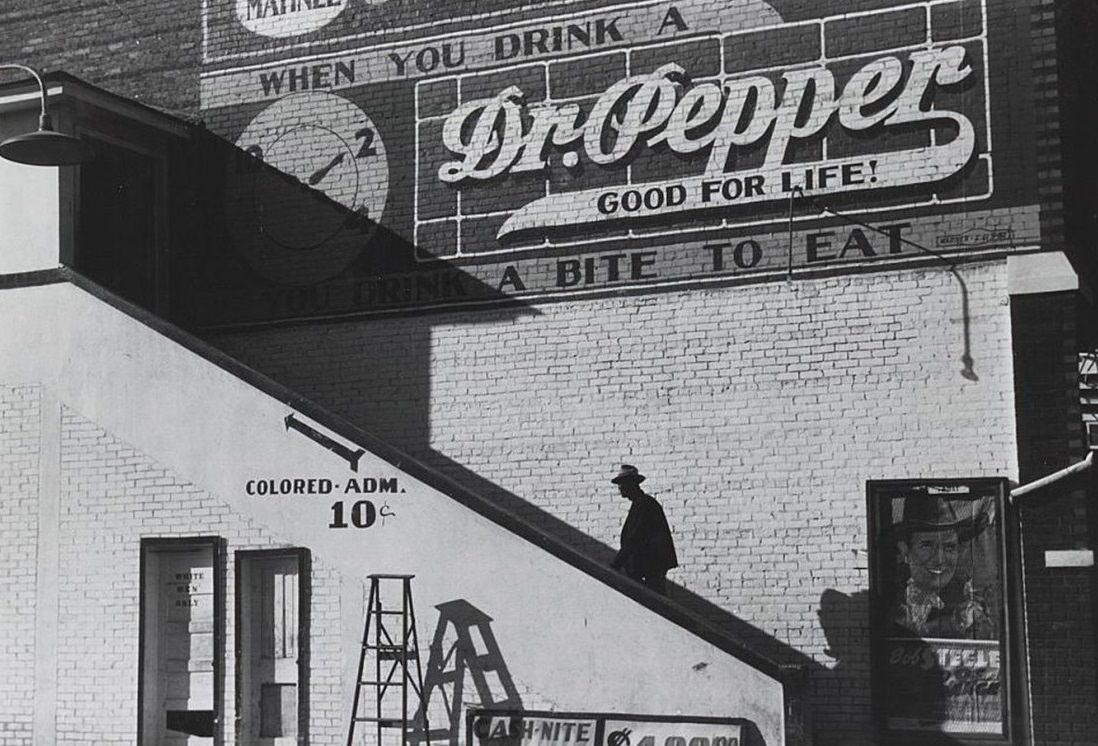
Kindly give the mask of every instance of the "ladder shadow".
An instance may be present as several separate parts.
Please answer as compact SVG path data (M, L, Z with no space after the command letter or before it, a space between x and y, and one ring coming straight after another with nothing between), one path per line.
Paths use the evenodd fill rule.
M410 743L459 744L462 736L463 709L470 706L522 710L522 700L491 627L492 617L465 599L456 599L436 605L440 615L430 645L421 704L413 719L415 726L409 737ZM465 690L467 681L472 682L472 691Z

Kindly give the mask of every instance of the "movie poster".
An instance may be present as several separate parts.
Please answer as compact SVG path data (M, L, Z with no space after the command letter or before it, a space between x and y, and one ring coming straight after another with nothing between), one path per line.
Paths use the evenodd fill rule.
M1005 587L1001 493L995 480L967 483L871 483L870 510L874 525L874 632L876 709L879 721L888 731L935 732L961 735L1006 736L1008 731L1007 625L1004 615Z

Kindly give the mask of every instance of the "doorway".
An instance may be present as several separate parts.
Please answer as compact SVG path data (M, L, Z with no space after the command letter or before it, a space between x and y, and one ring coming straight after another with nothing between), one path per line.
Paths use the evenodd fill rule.
M309 570L308 551L303 549L236 552L237 710L237 734L239 743L248 746L295 746L307 743L307 677Z
M139 690L139 733L142 746L196 746L220 743L217 726L219 720L221 649L219 620L224 618L220 586L221 563L218 540L214 538L142 540L140 673Z

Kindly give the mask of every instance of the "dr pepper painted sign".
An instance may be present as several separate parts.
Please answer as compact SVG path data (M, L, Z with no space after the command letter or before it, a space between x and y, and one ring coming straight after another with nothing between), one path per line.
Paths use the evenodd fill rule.
M1002 130L993 148L993 65L1009 58L1010 47L992 48L994 19L986 1L964 0L880 5L863 11L806 17L795 5L746 0L721 5L691 0L617 6L538 18L500 11L483 15L496 26L449 19L441 36L395 24L387 37L364 21L357 33L340 19L299 37L264 35L211 6L208 65L201 84L206 120L252 160L252 168L230 165L225 193L231 244L263 279L279 284L324 285L330 312L346 312L498 296L535 296L598 287L698 280L832 263L873 261L919 254L916 244L946 251L1007 250L1039 243L1035 201L1017 158L996 158L1001 142L1011 154L1023 132ZM455 292L434 298L419 277L442 269L460 272L467 282L440 283ZM289 183L337 213L324 220L283 193ZM854 214L877 230L854 229L829 217L820 205ZM390 11L360 7L360 20ZM352 274L381 284L355 287ZM402 284L386 286L384 278L398 275Z

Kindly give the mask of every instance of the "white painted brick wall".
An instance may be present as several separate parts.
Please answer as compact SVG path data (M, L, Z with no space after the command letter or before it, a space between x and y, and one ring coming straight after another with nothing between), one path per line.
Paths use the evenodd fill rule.
M40 388L34 385L0 386L0 502L3 512L0 528L0 599L0 672L0 746L32 743L34 710L36 555L38 508L40 401Z
M1016 465L1008 304L1004 262L963 266L969 297L971 346L979 382L961 378L964 326L959 282L941 268L892 271L794 282L539 305L522 313L487 311L294 327L229 335L214 339L232 354L384 438L508 505L517 496L527 503L526 516L551 528L542 511L579 530L561 534L584 550L615 547L626 506L608 481L621 461L635 463L650 477L645 486L663 502L675 533L681 565L669 578L717 607L715 622L728 612L751 624L762 650L784 644L827 668L835 668L817 613L826 588L853 594L867 589L866 479L1011 475ZM868 728L868 689L818 693L817 723L833 731ZM842 633L864 640L868 634L865 614L851 617ZM843 665L867 666L868 644L861 658Z
M235 718L234 605L235 570L234 551L282 546L278 539L104 431L69 408L64 408L62 422L62 510L60 532L62 579L60 590L58 711L57 718L58 743L88 743L88 734L95 733L96 743L134 743L137 721L140 542L142 537L220 536L226 541L224 722L229 725L225 743L235 742L231 725ZM310 736L316 743L335 743L345 731L339 676L343 663L339 593L341 576L314 554L312 559L311 662L316 674L310 681Z

